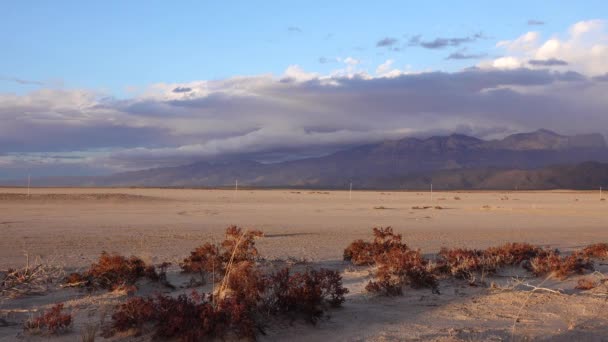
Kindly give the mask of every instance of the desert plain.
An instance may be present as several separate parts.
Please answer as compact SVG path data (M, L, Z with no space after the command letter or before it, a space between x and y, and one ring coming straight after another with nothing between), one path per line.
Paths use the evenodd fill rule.
M342 260L344 248L355 239L371 240L371 228L391 226L411 248L419 249L426 255L437 253L441 247L485 248L509 242L524 242L568 252L593 243L608 242L608 201L602 199L599 191L426 191L336 191L297 189L221 189L33 188L1 188L0 193L0 270L23 266L28 258L56 264L68 272L82 270L95 261L103 251L137 256L150 263L172 262L168 278L177 285L185 279L176 265L196 247L207 241L220 241L228 225L263 230L264 236L255 242L264 259L339 270L349 291L343 307L333 310L315 326L302 322L270 322L260 340L321 341L362 341L423 340L451 341L492 340L580 340L599 341L608 340L608 288L598 288L586 291L575 289L579 275L567 279L537 278L518 270L505 270L484 280L487 286L470 286L466 281L448 280L440 282L440 295L426 289L405 289L402 297L384 297L367 293L364 288L370 278L370 267L355 267ZM52 289L45 295L0 299L0 316L6 324L0 327L0 341L45 340L49 337L24 335L20 323L24 318L57 302L64 302L75 318L72 332L49 340L79 340L81 329L95 323L123 298L125 293L91 292L71 289ZM601 277L608 275L608 266L596 262L596 272L585 277ZM110 340L147 340L149 336L114 336Z

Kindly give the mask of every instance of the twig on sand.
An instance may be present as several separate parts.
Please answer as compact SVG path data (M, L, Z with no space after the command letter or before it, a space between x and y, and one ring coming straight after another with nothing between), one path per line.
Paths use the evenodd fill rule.
M520 285L533 288L530 292L529 290L526 299L522 305L519 309L515 317L512 328L512 332L511 341L514 341L515 337L516 324L521 320L519 318L524 308L527 304L534 293L538 291L548 291L552 293L562 294L561 292L546 288L539 287L542 285L550 278L549 274L537 287L529 284L521 282L523 281L516 280L517 285L516 286Z

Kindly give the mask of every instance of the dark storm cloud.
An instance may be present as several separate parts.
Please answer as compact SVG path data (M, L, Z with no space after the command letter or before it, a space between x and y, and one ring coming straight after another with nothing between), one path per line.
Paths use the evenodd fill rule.
M564 66L568 65L568 62L559 59L554 58L543 60L534 59L527 62L531 65L536 66Z
M442 37L436 38L432 40L423 40L421 35L417 35L410 38L408 42L408 46L417 46L422 47L428 49L442 49L446 47L455 47L460 46L467 43L471 43L484 37L482 33L477 33L471 36L461 37L444 38Z
M376 43L376 47L391 47L399 42L398 41L396 38L395 38L387 37L380 40Z

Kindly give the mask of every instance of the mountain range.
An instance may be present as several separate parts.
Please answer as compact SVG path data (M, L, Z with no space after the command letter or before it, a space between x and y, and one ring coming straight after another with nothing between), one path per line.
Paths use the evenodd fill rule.
M351 182L356 189L416 189L427 188L431 182L437 189L513 189L594 188L608 183L608 150L604 137L600 134L567 136L543 129L534 132L515 134L500 140L484 140L464 135L435 136L423 139L407 138L370 144L344 150L326 156L266 164L248 160L208 161L187 165L128 172L100 177L76 177L39 180L38 184L47 185L95 186L206 187L232 186L237 179L241 186L262 187L344 188Z

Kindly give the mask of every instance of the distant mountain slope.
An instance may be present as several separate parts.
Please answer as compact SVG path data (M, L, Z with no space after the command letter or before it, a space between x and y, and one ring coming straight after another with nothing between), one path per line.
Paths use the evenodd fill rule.
M546 130L539 131L512 135L500 140L487 141L463 135L437 136L424 139L409 138L366 145L341 151L327 156L270 164L264 164L251 161L201 162L189 165L130 172L101 177L38 180L38 184L53 185L120 186L209 186L231 186L237 178L242 185L267 187L280 186L342 188L351 181L361 188L410 188L425 187L432 177L434 184L452 188L510 188L517 183L526 188L593 187L593 183L602 179L604 164L583 164L571 169L567 167L547 167L553 165L577 164L588 161L608 162L608 148L603 136L598 134L565 136ZM580 181L581 174L585 176L589 172L595 176Z

